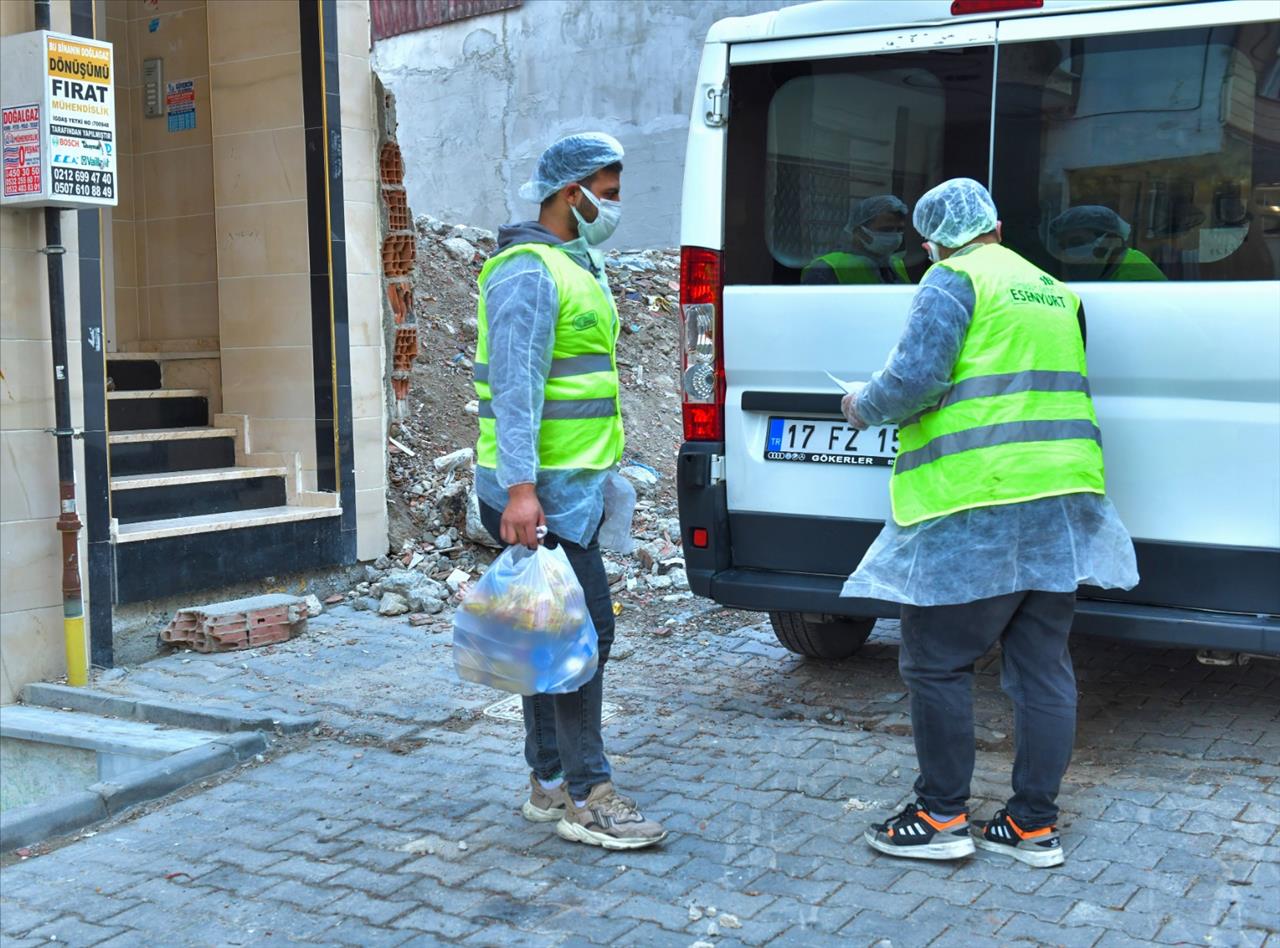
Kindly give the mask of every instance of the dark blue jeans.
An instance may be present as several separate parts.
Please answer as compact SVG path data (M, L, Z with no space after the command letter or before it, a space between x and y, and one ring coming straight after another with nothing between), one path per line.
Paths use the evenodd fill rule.
M914 789L928 811L945 817L966 812L975 760L973 697L974 664L998 641L1002 644L1002 687L1013 702L1015 714L1015 755L1008 811L1020 828L1034 829L1055 824L1058 814L1056 798L1071 757L1075 731L1077 689L1068 644L1075 603L1075 594L1028 591L952 606L924 607L904 606L901 611L900 672L910 691L912 726L920 773Z
M615 635L615 623L609 586L600 549L596 537L585 547L549 534L545 541L550 548L558 546L563 549L584 591L586 604L599 638L599 665L595 676L577 691L566 694L532 696L523 698L526 760L534 775L547 782L562 772L574 799L585 800L593 787L611 780L611 767L604 751L602 731L602 690L604 669ZM481 522L493 537L500 540L501 512L480 503Z

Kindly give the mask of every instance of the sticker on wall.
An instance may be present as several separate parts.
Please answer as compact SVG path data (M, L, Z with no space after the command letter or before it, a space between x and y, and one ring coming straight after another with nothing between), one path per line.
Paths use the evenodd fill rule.
M3 108L3 194L7 197L29 194L38 194L41 190L41 135L39 125L40 104Z
M166 106L168 123L167 128L170 133L192 130L196 128L196 120L194 79L167 82Z
M49 115L50 173L52 194L86 198L114 199L115 195L114 121L112 112L114 100L111 69L112 47L89 40L81 41L49 35L47 39L47 70Z

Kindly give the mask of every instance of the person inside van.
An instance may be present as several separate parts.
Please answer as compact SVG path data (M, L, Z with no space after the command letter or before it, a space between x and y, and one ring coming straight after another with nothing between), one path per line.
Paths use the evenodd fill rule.
M1001 244L1001 227L991 195L981 183L960 177L936 186L917 202L912 220L934 265L926 272L912 301L907 324L884 369L843 401L845 416L854 427L900 424L900 447L889 483L893 516L843 587L842 595L901 602L900 672L909 688L912 726L919 767L914 802L864 835L870 846L886 854L923 859L950 859L970 855L978 846L1038 867L1062 863L1056 800L1075 740L1076 687L1068 645L1078 584L1130 589L1138 580L1133 544L1105 490L1101 437L1089 392L1084 345L1077 317L1079 301L1071 289ZM974 759L973 666L997 641L1002 645L1003 685L1015 708L1014 796L987 821L967 818Z
M801 283L807 285L907 284L911 282L901 255L908 208L898 197L888 194L869 197L857 202L853 207L843 233L848 242L848 251L834 251L818 257L802 270Z
M1048 230L1048 250L1058 259L1067 264L1067 278L1126 281L1162 281L1168 278L1147 255L1128 245L1131 226L1112 209L1101 205L1081 205L1069 209L1050 222Z

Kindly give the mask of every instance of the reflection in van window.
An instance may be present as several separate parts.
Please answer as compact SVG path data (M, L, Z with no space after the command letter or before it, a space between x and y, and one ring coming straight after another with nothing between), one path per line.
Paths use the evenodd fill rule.
M1273 280L1280 272L1280 208L1269 198L1280 185L1280 101L1270 87L1277 70L1280 23L1244 25L1009 44L1000 48L996 110L994 184L1007 242L1047 271L1065 280Z
M905 266L902 252L907 214L907 206L894 195L877 195L855 203L841 235L845 248L821 255L802 270L801 283L809 285L890 284L911 282Z
M991 46L734 67L730 76L734 113L729 125L724 274L728 283L880 285L914 283L928 267L922 239L910 226L910 208L918 196L949 176L987 180L993 57Z

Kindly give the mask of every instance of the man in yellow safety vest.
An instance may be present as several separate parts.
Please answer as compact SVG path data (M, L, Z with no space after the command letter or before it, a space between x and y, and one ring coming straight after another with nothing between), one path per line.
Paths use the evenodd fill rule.
M523 707L531 792L521 811L532 822L555 822L560 837L614 850L648 847L667 837L662 825L641 815L634 802L615 791L602 737L602 679L616 627L609 586L597 537L603 514L604 481L622 456L624 443L615 348L620 326L598 245L610 237L621 218L622 145L605 133L586 133L559 139L544 152L520 196L541 206L538 219L501 228L497 252L480 271L475 384L479 405L476 485L485 529L503 543L536 548L546 527L545 543L563 548L584 591L599 643L598 669L593 679L574 693L525 697Z
M1073 749L1077 691L1068 646L1078 584L1130 589L1138 580L1132 543L1105 491L1101 436L1090 395L1079 300L1069 288L1002 245L996 209L986 188L971 179L952 179L927 192L914 208L913 221L934 264L922 279L901 338L884 369L843 402L846 416L854 426L900 424L900 448L890 481L893 516L842 590L844 595L901 602L900 670L910 690L912 726L920 773L915 785L917 801L865 833L871 847L892 855L929 859L963 858L980 846L1037 867L1062 863L1055 801ZM1012 798L988 820L968 820L967 805L974 762L973 665L998 641L1002 644L1003 686L1014 703L1016 727Z

